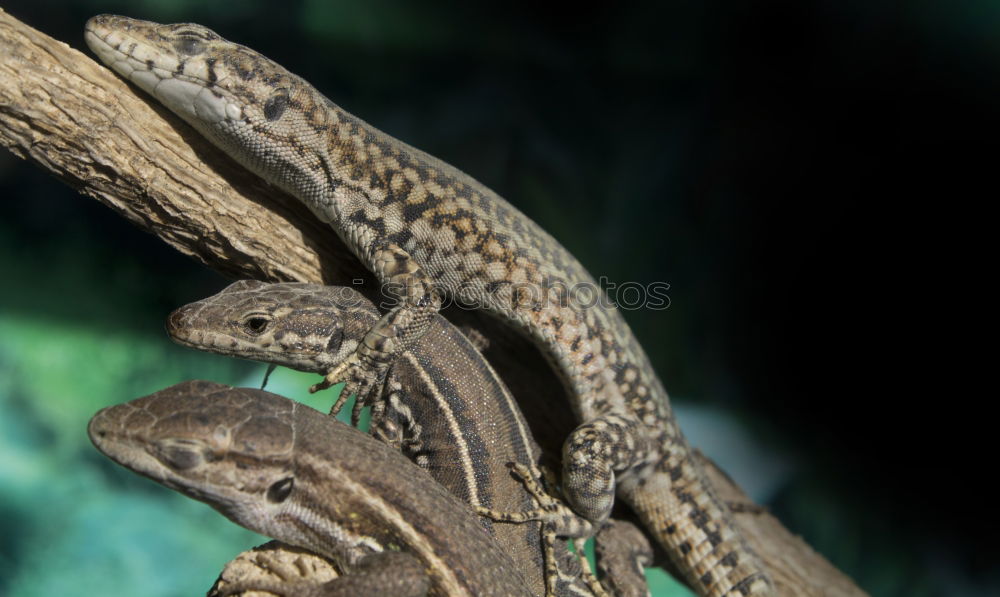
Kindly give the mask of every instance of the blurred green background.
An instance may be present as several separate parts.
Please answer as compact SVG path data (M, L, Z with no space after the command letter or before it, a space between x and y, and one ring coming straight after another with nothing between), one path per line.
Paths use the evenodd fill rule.
M671 394L688 435L782 520L874 596L1000 594L997 544L990 540L989 498L972 485L950 484L949 443L959 422L947 407L932 411L918 404L939 394L931 367L911 358L935 324L914 317L922 278L949 267L941 253L948 209L926 209L920 200L947 180L947 201L962 201L959 185L992 172L999 127L993 106L1000 67L997 3L739 2L668 2L563 7L525 3L289 0L230 3L89 0L72 2L4 2L6 12L86 52L81 31L87 17L108 12L163 22L195 21L263 53L311 81L341 106L390 133L458 166L504 195L567 245L596 274L613 282L670 283L670 309L626 312ZM204 593L228 558L260 541L207 508L114 467L89 445L85 423L96 410L192 378L258 386L265 367L187 351L171 344L161 329L169 310L218 290L227 282L5 151L0 156L0 595L187 595ZM311 377L278 370L268 389L323 407L305 392ZM657 596L688 594L656 570L650 576Z

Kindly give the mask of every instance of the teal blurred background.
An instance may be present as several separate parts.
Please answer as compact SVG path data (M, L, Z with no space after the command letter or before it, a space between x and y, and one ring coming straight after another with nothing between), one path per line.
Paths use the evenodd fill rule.
M464 169L508 198L566 244L594 273L615 282L670 283L671 308L626 313L668 387L688 435L779 517L874 596L1000 594L992 503L947 459L956 438L980 435L963 413L963 394L939 388L933 374L947 359L920 360L936 327L920 281L948 271L950 213L963 211L964 184L989 183L1000 129L994 107L1000 68L997 3L733 2L664 2L565 8L513 3L288 0L288 2L96 1L3 3L19 19L86 52L81 31L87 17L108 12L163 22L196 21L261 52L308 79L340 105L377 126ZM258 386L265 367L180 349L165 337L162 320L171 309L219 290L227 282L5 151L0 156L0 595L187 595L204 593L228 558L261 540L203 506L114 467L90 446L84 430L94 411L191 378ZM322 409L333 397L308 397L310 377L278 369L268 388ZM657 596L689 594L656 570L650 574Z

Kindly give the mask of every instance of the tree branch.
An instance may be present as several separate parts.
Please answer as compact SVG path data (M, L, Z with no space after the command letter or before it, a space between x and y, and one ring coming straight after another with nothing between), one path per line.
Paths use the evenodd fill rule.
M4 49L0 64L0 142L18 156L35 162L69 185L107 205L143 229L148 230L178 250L227 275L275 280L349 283L353 278L366 276L363 268L338 239L297 201L250 174L162 108L146 102L118 77L81 53L26 26L0 12L0 36Z
M0 12L0 142L17 156L38 164L81 193L91 196L183 253L230 277L349 285L356 279L368 280L362 290L372 297L376 289L371 277L332 231L297 201L249 173L164 109L148 102L123 81L81 53ZM478 312L451 310L446 315L456 323L477 329L490 342L486 354L518 398L544 450L556 454L574 424L568 406L556 398L564 393L539 353L507 328ZM737 519L770 568L782 596L865 595L852 582L767 513L737 513ZM741 504L750 501L722 472L706 461L709 471L726 498Z

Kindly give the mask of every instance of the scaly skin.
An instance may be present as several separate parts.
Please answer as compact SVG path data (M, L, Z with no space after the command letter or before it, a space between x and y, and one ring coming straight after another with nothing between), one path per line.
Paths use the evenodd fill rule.
M362 433L309 407L259 389L234 388L207 381L188 381L132 401L103 409L92 418L87 431L95 446L115 462L192 498L204 501L241 526L332 559L347 573L343 577L321 584L228 587L227 592L262 590L284 595L379 595L457 597L528 597L531 593L509 556L483 531L470 509L398 452Z
M558 597L608 595L568 552L566 542L555 537L582 537L591 534L590 525L540 488L540 450L506 385L466 337L443 317L437 314L425 334L392 362L370 412L372 435L397 448L463 501L483 510L481 522L513 559L536 594ZM295 283L270 284L242 279L214 295L174 310L167 319L166 330L173 340L188 347L322 374L351 354L380 315L374 304L348 287ZM622 532L601 531L608 540L598 548L609 556L598 560L608 586L616 587L613 594L645 595L649 592L641 568L636 572L633 561L650 553L649 543L635 530L628 542L615 540ZM516 476L511 474L510 464L519 467ZM616 528L626 526L615 520Z
M607 518L616 492L632 508L700 596L772 595L772 583L695 461L668 405L667 394L619 311L604 305L580 305L564 295L565 288L600 288L587 271L559 243L503 199L462 172L383 133L332 103L305 81L257 53L195 24L164 25L103 14L88 21L85 40L106 64L154 96L249 169L299 198L337 233L401 304L384 316L360 350L396 333L402 347L422 335L444 296L492 312L534 340L552 361L566 384L575 415L581 423L564 444L562 484L575 511L596 523ZM381 370L384 355L375 350L361 350L328 374L326 384L345 379L364 393Z

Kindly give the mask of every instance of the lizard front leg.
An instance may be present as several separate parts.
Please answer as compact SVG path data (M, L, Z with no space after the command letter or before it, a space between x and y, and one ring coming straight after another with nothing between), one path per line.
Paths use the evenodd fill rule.
M440 308L442 300L431 279L406 251L394 243L376 240L365 253L367 263L380 281L385 295L396 303L372 328L365 336L355 352L327 373L322 381L309 389L312 393L343 381L347 382L330 414L338 413L348 396L356 394L355 419L363 406L371 404L373 392L384 378L389 366L395 357L420 337L427 329L433 316Z

